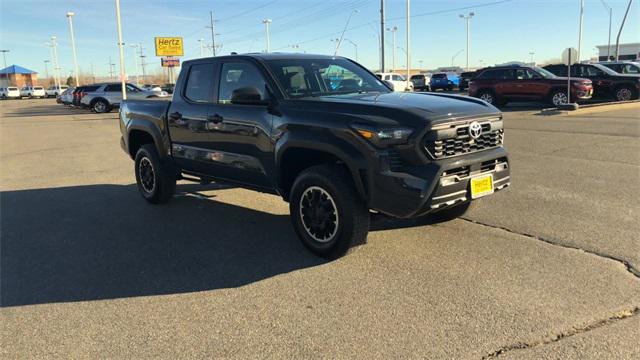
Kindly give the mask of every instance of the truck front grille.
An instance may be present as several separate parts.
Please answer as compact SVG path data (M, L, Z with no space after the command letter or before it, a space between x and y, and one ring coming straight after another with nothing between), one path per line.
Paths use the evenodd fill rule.
M494 148L502 146L503 142L504 131L502 127L502 120L493 122L489 121L481 123L482 129L481 135L476 140L469 135L469 126L470 122L460 125L452 125L448 128L433 130L425 136L424 147L430 156L435 159L441 159Z

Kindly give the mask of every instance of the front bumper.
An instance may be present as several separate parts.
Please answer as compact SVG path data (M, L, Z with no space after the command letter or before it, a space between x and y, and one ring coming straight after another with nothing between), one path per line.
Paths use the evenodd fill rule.
M493 174L493 191L502 190L510 185L510 174L508 156L505 148L500 147L443 160L435 161L425 165L407 167L401 172L391 171L389 167L390 159L382 153L378 158L378 169L372 169L369 181L369 207L373 209L392 216L402 218L410 218L441 210L464 202L471 201L470 184L470 179L477 176Z

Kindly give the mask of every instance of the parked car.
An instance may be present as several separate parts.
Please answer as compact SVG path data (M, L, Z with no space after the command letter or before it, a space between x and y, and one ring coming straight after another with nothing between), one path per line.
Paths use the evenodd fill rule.
M460 91L463 91L469 87L469 81L479 72L477 71L471 71L469 72L462 72L459 77L459 82L458 86Z
M430 87L431 91L436 91L439 89L450 91L459 86L459 78L457 74L453 73L437 73L432 75L430 82Z
M63 92L70 87L66 85L62 85L58 86L54 85L49 87L46 91L46 97L57 97Z
M145 90L155 92L159 92L163 91L161 87L159 85L155 84L146 84L142 86L142 89Z
M18 99L21 97L20 90L18 87L14 87L8 86L10 87L4 87L0 88L0 98L4 100L7 99Z
M624 61L610 61L606 62L599 62L599 64L603 65L621 74L640 74L640 62Z
M414 86L410 81L407 90L407 82L405 77L399 74L395 73L376 73L375 75L380 79L386 82L391 86L394 91L413 91Z
M62 104L67 105L71 105L73 100L73 93L75 89L76 88L70 87L63 91L62 93L58 98Z
M37 98L42 98L46 97L45 89L41 86L24 86L20 91L20 96L22 97Z
M91 109L97 113L102 113L111 111L113 108L118 107L122 99L122 84L118 82L119 83L106 83L98 86L90 91L86 91L86 93L81 99L82 105ZM164 97L168 97L167 93L163 91L157 92L156 91L144 90L132 84L126 84L127 93L127 97L133 99L157 98Z
M476 76L469 84L469 95L478 98L495 105L504 105L509 101L544 101L556 106L568 103L567 90L567 78L557 76L543 68L524 66L499 66L486 68ZM571 101L586 100L592 97L593 89L591 80L580 78L572 78L570 89Z
M571 77L577 77L590 79L592 81L594 90L594 97L601 98L612 98L618 101L625 101L638 99L640 92L640 74L620 74L601 64L576 64L571 66ZM558 76L566 76L568 70L566 65L562 64L546 65L544 68Z
M411 76L410 80L413 85L414 89L417 91L429 91L430 89L430 76L425 74L416 74Z
M472 201L505 188L510 184L508 155L503 146L503 120L499 110L483 101L464 96L394 92L363 66L343 57L304 54L263 53L222 56L184 61L172 101L125 100L119 111L122 149L135 161L133 167L139 192L146 201L156 204L168 202L175 192L177 178L200 182L217 181L281 196L289 205L293 226L303 244L319 257L336 258L347 252L353 243L364 243L369 230L370 210L401 218L414 218L430 213L443 221L465 214Z
M87 94L87 92L97 89L98 85L86 85L84 86L80 86L75 88L72 94L72 101L71 105L74 107L80 108L84 108L87 106L85 106L81 103L81 99Z
M161 88L161 90L167 92L169 94L173 94L174 89L175 85L176 84L172 84L168 83L166 84L164 84Z

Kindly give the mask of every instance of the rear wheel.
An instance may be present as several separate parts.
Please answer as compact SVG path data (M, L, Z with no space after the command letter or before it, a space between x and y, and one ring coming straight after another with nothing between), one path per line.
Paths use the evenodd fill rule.
M104 100L100 99L96 101L95 101L92 107L92 110L97 113L105 113L110 111L110 107L108 103Z
M480 90L477 97L491 105L496 105L496 98L494 93L490 90Z
M627 86L622 86L618 88L617 88L615 92L615 99L618 101L628 101L634 99L636 99L638 96L633 89Z
M155 204L160 204L168 202L175 192L176 184L176 178L175 174L170 167L163 163L160 159L154 145L150 144L146 144L141 146L136 155L135 160L135 173L138 189L143 198L149 202Z
M330 259L334 259L343 255L351 248L352 244L365 243L369 228L369 215L367 207L359 197L347 171L337 166L319 165L310 168L302 172L295 181L292 187L290 199L290 214L295 231L305 247L318 256Z

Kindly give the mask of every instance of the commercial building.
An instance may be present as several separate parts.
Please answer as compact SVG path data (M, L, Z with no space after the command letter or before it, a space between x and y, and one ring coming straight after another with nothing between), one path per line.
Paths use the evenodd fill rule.
M37 85L37 72L27 69L17 65L12 65L0 70L0 87L14 86L19 87L30 86Z
M640 60L640 43L628 43L626 44L619 44L619 60ZM615 54L616 48L615 44L611 44L609 50L607 45L596 46L599 54L598 59L600 61L607 61L607 56L609 53L609 57L615 59Z

